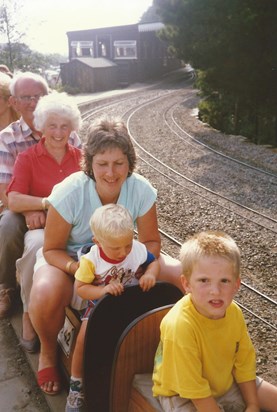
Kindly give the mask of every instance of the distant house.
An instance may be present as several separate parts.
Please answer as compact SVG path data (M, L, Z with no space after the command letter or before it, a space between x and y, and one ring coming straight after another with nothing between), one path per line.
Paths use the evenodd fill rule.
M116 64L105 58L82 57L82 58L73 58L70 63L65 63L61 65L61 71L62 85L67 84L83 93L90 93L105 90L110 90L118 87L118 68Z
M129 25L67 32L69 52L69 62L61 64L61 74L62 84L71 86L78 89L82 92L90 92L113 89L119 87L123 87L135 82L142 82L152 78L157 78L166 73L180 67L182 63L170 54L168 50L167 44L158 38L157 33L164 25L160 22L153 23L135 24Z

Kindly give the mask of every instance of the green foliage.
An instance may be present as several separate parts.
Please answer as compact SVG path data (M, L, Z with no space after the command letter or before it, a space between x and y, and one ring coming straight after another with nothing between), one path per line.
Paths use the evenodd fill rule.
M266 109L262 110L258 113L253 111L250 106L245 105L241 106L238 100L235 100L233 96L223 96L217 93L213 93L201 101L199 105L199 117L203 122L208 123L217 129L229 134L239 134L244 136L256 144L268 144L274 146L275 144L275 139L276 115L269 113Z
M4 40L0 48L0 60L2 64L6 64L12 71L20 70L21 71L27 71L40 72L52 66L59 66L60 62L65 62L66 58L58 54L53 54L45 55L31 50L22 40L25 36L24 30L22 33L24 25L22 21L24 18L23 14L21 10L23 4L23 0L1 0L0 7L0 30L1 38Z
M203 104L206 120L212 125L228 132L248 135L255 142L269 142L276 145L276 137L275 115L277 111L277 9L276 0L154 0L154 4L161 15L166 27L162 34L165 39L172 44L178 56L199 71L200 76L198 83L202 93L210 97Z
M229 114L228 110L229 106L226 101L216 94L211 97L202 101L199 106L199 116L202 121L206 123L212 124L215 129L223 130L227 133L232 133L233 119Z
M5 45L4 49L5 55L5 63L13 72L14 68L14 61L16 53L14 46L15 44L19 44L24 36L24 33L20 32L18 28L18 22L17 18L20 14L20 10L22 3L18 0L2 0L0 7L0 33L5 40Z
M57 91L61 92L65 92L71 95L76 95L80 93L81 93L79 89L80 88L75 87L65 84L66 85L61 85L57 87Z
M22 43L13 43L10 48L6 45L0 49L0 60L2 64L6 64L10 68L12 67L14 71L30 71L39 73L52 66L59 66L59 63L64 61L64 57L58 54L53 54L45 55L35 51L32 51L26 44ZM13 63L11 67L10 60L10 51L13 57Z
M157 11L156 7L152 5L152 6L148 8L148 9L142 16L140 20L140 23L145 23L158 22L160 21L160 17L157 13Z

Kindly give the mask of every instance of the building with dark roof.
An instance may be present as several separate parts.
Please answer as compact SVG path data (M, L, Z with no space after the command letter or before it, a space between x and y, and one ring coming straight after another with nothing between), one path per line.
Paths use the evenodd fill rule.
M67 32L69 53L69 62L61 65L61 77L63 85L68 85L79 90L81 92L93 92L103 90L110 90L119 87L123 87L136 82L143 82L149 79L159 78L162 75L180 67L181 67L181 62L169 53L167 44L158 37L157 32L164 27L163 23L159 22L153 23L136 24L128 25Z

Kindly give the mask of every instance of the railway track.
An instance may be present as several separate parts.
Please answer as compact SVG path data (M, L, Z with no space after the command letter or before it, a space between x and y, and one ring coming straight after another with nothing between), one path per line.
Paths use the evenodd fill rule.
M191 105L197 96L191 80L178 81L142 90L134 94L93 104L84 115L84 134L87 125L92 119L106 114L123 117L127 124L139 157L138 171L150 180L158 190L158 213L164 252L176 257L179 253L180 245L189 235L202 230L223 230L235 238L242 252L242 287L236 298L245 313L251 335L257 350L258 360L258 372L264 377L276 384L276 343L277 315L276 296L277 212L276 208L277 192L276 164L270 167L259 151L264 155L263 149L256 147L256 154L260 157L258 166L256 158L249 157L249 153L244 154L241 150L245 143L238 139L237 156L234 147L230 150L226 145L227 137L209 128L205 128L191 116ZM216 149L214 145L215 134L218 139ZM194 131L198 124L198 136ZM213 144L209 145L209 133Z

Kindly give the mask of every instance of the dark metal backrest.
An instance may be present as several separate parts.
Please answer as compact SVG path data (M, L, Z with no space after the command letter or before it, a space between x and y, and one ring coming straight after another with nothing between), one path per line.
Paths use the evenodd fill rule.
M175 286L171 284L163 282L159 282L148 292L143 292L139 286L131 286L127 287L122 295L115 297L116 296L107 295L98 302L88 321L85 343L84 360L84 385L85 395L88 406L88 410L95 412L108 412L110 407L109 402L109 398L113 360L118 341L123 331L134 319L151 310L159 307L174 303L183 296L182 292Z

